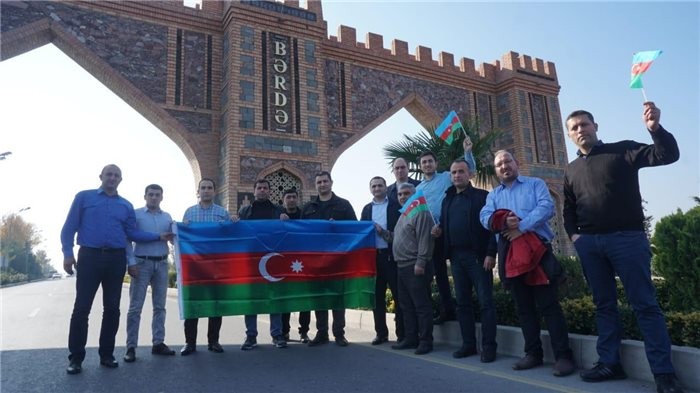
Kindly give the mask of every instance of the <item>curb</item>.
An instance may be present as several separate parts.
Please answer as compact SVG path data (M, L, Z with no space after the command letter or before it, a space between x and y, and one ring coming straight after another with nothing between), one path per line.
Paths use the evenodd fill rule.
M686 390L700 391L700 349L691 347L682 347L673 345L672 350L672 360L680 383ZM623 340L621 348L621 360L628 377L653 383L654 379L647 360L643 342L634 340ZM591 336L569 333L569 339L575 362L579 368L587 368L593 365L598 359L596 348L597 336ZM498 325L497 332L498 354L519 358L523 356L524 339L519 327ZM451 321L442 325L434 327L433 335L436 342L459 347L462 341L459 326L456 321ZM373 312L369 311L346 309L346 327L373 332L374 328ZM548 331L542 330L541 336L544 352L544 358L545 362L553 363L555 359L552 352ZM387 313L387 326L394 326L394 313ZM178 294L177 289L169 288L167 296L177 298ZM478 343L480 340L480 330L477 323L476 333Z
M682 347L673 345L672 350L672 360L678 378L682 386L687 390L700 391L700 349L691 347ZM621 360L628 377L654 383L654 379L647 360L643 342L634 340L623 340L621 348ZM569 333L569 342L578 368L587 368L593 365L598 359L596 348L597 336L591 336ZM497 332L498 354L519 358L523 356L524 340L519 327L498 325ZM436 342L447 344L458 348L462 342L459 326L456 321L451 321L442 325L434 327L433 335ZM348 309L346 313L346 326L363 330L374 331L373 315L371 311L352 310ZM544 362L554 363L554 358L550 343L548 331L542 330L541 336L544 352ZM387 313L387 325L393 327L394 313ZM478 322L476 331L478 343L482 339Z

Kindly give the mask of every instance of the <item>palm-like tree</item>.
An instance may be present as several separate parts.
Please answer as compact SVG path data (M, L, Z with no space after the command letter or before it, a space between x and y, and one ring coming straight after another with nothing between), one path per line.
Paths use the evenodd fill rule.
M699 196L696 196L692 197L696 204L700 205L700 198Z
M391 161L397 158L404 158L409 164L409 172L412 177L418 178L422 173L418 165L418 159L423 151L432 151L437 157L437 171L449 170L451 163L456 159L463 156L463 150L462 143L466 134L460 131L453 136L454 141L449 145L434 134L434 127L429 127L421 132L414 136L404 135L403 139L386 145L383 149L385 157ZM480 185L494 185L497 179L493 164L493 155L491 149L494 143L501 135L500 131L492 130L482 134L478 132L478 124L463 124L466 133L470 138L473 144L472 150L477 166L474 181Z

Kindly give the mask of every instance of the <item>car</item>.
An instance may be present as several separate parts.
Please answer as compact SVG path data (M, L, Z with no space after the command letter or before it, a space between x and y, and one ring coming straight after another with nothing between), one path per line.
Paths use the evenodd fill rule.
M60 273L57 272L52 274L51 279L62 279L63 277L64 276Z

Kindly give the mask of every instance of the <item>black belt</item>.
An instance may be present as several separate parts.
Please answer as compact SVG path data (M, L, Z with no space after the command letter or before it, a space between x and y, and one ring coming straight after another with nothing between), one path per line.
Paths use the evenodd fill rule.
M125 252L125 248L118 248L98 247L93 247L81 246L81 249L85 249L90 251L102 253L104 254L111 253Z
M378 254L385 253L389 251L389 249L387 248L378 248L377 251Z
M162 261L167 259L168 255L165 255L161 256L136 256L136 258L138 258L153 261Z

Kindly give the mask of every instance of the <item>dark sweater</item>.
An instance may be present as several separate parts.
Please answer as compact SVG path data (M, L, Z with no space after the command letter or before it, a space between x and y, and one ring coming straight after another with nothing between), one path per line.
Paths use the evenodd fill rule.
M661 126L656 132L650 132L654 145L649 145L631 141L623 141L608 144L600 142L594 146L588 155L581 154L566 167L564 185L564 225L569 237L575 234L603 234L627 230L644 231L642 200L639 188L638 170L645 167L665 165L679 160L679 149L675 138Z
M302 207L301 219L318 219L327 220L331 219L338 220L350 220L357 221L356 215L350 203L345 199L339 197L332 193L332 197L327 201L323 202L318 199L318 195L314 197Z

